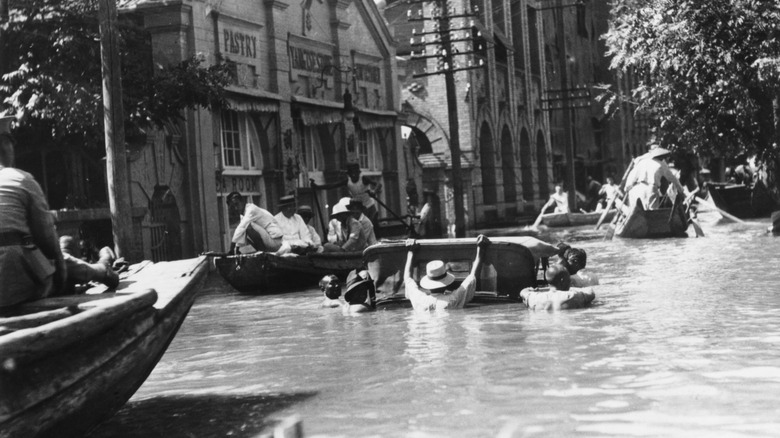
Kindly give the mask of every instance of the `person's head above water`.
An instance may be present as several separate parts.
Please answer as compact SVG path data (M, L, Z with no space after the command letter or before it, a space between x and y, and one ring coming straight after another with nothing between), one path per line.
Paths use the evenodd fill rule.
M341 295L341 282L337 276L333 275L326 275L320 280L319 284L320 288L324 293L327 298L333 300L337 300Z
M360 269L355 269L348 274L346 285L347 289L344 295L345 301L352 306L363 306L369 309L374 309L376 305L376 292L373 280L368 271Z
M549 285L557 290L566 291L570 289L571 280L569 272L562 266L558 265L551 265L545 272L545 277Z
M433 260L426 265L426 275L420 279L420 286L434 293L439 293L443 292L454 282L455 278L447 269L447 265L442 260Z

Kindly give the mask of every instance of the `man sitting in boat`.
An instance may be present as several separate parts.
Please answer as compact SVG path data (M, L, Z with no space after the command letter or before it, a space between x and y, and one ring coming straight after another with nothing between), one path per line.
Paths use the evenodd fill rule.
M447 269L447 265L441 260L434 260L429 262L426 267L426 274L420 281L419 286L412 276L412 266L417 245L415 239L407 239L406 246L408 251L404 274L405 295L410 301L415 310L441 310L462 308L473 299L475 293L477 277L481 269L484 249L490 244L490 240L484 235L478 235L477 240L477 252L471 271L459 286L453 288L455 277ZM427 293L421 289L426 289Z
M104 284L110 289L116 288L119 283L119 276L112 266L116 258L114 251L109 247L103 247L99 252L99 258L95 264L81 258L80 249L73 237L69 235L64 235L59 238L59 243L67 268L68 275L66 285L64 292L67 294L81 292L89 287L88 283L93 282L98 282Z
M246 203L239 192L231 192L226 199L228 207L241 214L241 221L234 231L230 253L235 251L244 254L260 251L276 252L281 249L284 235L272 214L266 210L251 203Z
M625 186L631 208L635 206L637 202L641 202L644 208L648 210L659 209L662 196L667 195L670 200L675 200L677 196L683 196L684 189L665 161L672 154L669 150L656 146L647 153L637 159L633 168L628 174Z
M297 210L297 214L302 218L304 222L307 226L311 238L315 248L317 252L323 252L322 240L319 234L316 230L311 224L311 221L313 217L313 211L311 207L307 205L300 205Z
M10 134L10 124L14 117L0 117L0 307L12 305L45 297L61 291L64 286L67 275L67 269L59 244L55 226L43 191L32 175L14 167L14 140Z
M542 207L541 212L543 213L551 206L555 205L554 213L569 213L570 209L568 201L568 193L563 191L562 183L561 185L560 183L555 185L554 189L554 193L551 194L550 198L546 204Z
M352 198L349 201L346 208L351 212L353 216L358 222L361 228L361 237L365 240L367 247L378 243L375 235L374 226L370 219L363 213L363 205L360 200Z
M326 275L320 280L319 284L320 288L324 295L324 299L320 305L321 308L332 308L341 307L342 303L340 300L342 290L341 289L341 282L337 276L333 275Z
M555 310L572 309L585 307L590 305L595 298L595 294L592 288L571 288L571 280L570 275L564 267L559 265L552 265L545 271L545 277L548 283L548 287L538 288L528 288L524 289L520 292L520 296L526 306L532 310Z
M279 206L281 211L274 216L275 220L282 232L283 236L283 244L289 245L291 252L297 254L304 254L308 252L315 252L316 248L310 234L308 227L300 215L296 214L296 203L294 195L287 195L279 198Z
M333 183L320 185L312 182L312 188L317 189L331 189L346 186L351 197L360 200L364 207L364 213L372 222L377 229L378 225L378 209L376 201L370 194L379 194L382 188L382 183L374 180L367 175L363 175L359 163L351 162L346 165L347 179Z
M362 251L368 246L366 240L363 238L360 225L353 215L348 209L348 204L340 201L333 206L331 217L338 220L338 228L333 242L330 242L330 233L329 236L329 242L324 245L324 252Z
M599 191L599 194L601 201L597 204L596 211L602 211L606 206L611 204L611 200L614 199L618 192L618 186L614 183L614 179L611 177L607 177L605 182Z
M363 313L375 310L376 306L376 290L373 280L367 271L362 269L355 269L348 274L346 285L347 289L344 295L345 303L343 309L345 314Z

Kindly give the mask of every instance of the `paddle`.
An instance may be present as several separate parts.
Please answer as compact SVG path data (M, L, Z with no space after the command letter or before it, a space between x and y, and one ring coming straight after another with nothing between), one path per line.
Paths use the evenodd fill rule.
M542 208L542 209L540 212L540 213L532 225L532 228L537 228L538 226L541 222L546 208Z
M745 222L737 217L723 210L710 201L702 198L694 197L694 201L704 204L718 211L722 215L726 218L739 223L744 224Z

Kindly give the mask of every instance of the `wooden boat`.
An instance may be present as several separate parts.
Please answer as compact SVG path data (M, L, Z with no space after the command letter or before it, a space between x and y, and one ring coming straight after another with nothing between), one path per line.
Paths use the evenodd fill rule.
M777 204L773 200L762 184L758 184L753 189L743 184L717 183L708 183L708 191L712 200L716 207L734 216L744 219L762 217L768 217L772 211L778 208Z
M363 266L363 251L336 253L314 253L306 255L299 255L289 254L281 256L266 252L260 252L242 255L222 255L215 258L216 268L225 280L238 291L247 293L266 294L293 290L297 288L314 286L324 275L333 274L345 279L349 271Z
M615 235L620 237L629 238L653 238L676 237L687 237L686 231L688 226L689 218L682 203L671 208L661 208L654 210L644 210L642 203L637 203L628 215L621 214L615 225Z
M562 227L573 226L592 225L596 224L604 212L592 212L580 213L551 213L542 215L541 223L549 227ZM614 217L616 210L612 208L607 214L605 220L610 221Z
M82 436L101 421L114 414L136 391L155 367L187 314L208 271L207 258L202 258L159 263L148 262L131 266L128 272L121 275L117 292L48 298L4 309L0 316L0 437Z
M534 257L530 250L520 243L525 239L522 235L510 237L490 237L491 243L485 252L481 273L477 283L477 290L491 292L496 296L517 300L522 289L536 286L536 270ZM377 294L385 299L402 294L404 289L403 276L408 251L403 240L394 242L382 242L365 249L364 256L366 266L377 287ZM413 274L417 281L424 275L427 262L434 260L444 260L456 278L456 282L462 282L469 273L476 254L476 238L456 238L454 239L435 239L417 240L419 246L415 254Z

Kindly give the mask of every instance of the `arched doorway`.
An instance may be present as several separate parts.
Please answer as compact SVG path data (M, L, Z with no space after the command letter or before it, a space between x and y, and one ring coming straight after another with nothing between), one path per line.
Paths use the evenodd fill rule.
M549 197L550 193L549 188L549 179L547 171L548 164L547 161L547 155L544 137L542 132L540 130L537 134L536 142L537 156L537 164L539 187L539 195L540 199L545 200Z
M483 123L480 132L480 136L479 140L480 146L481 171L482 181L483 203L486 205L495 205L497 201L495 167L495 160L493 150L493 141L491 132L487 123Z
M504 193L504 202L514 204L517 198L517 193L515 179L515 165L511 134L508 127L504 126L501 137L501 145Z
M520 137L520 157L521 163L522 183L523 199L526 201L532 201L534 197L533 166L531 154L531 141L527 130L523 127Z

